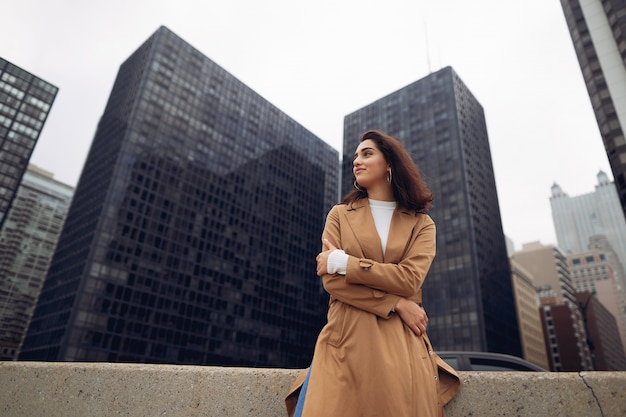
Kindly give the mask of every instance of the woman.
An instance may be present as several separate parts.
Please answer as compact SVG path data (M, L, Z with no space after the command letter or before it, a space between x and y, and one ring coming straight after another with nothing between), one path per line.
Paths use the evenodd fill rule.
M459 387L458 375L434 353L426 333L427 317L422 307L422 285L435 254L435 224L426 212L432 204L432 194L423 181L414 163L399 141L379 131L372 131L363 133L353 159L354 190L329 212L322 237L323 249L317 257L317 274L322 277L324 287L330 295L328 321L318 337L311 366L300 374L286 399L288 415L308 417L363 417L372 416L417 417L445 416L443 406L455 395Z

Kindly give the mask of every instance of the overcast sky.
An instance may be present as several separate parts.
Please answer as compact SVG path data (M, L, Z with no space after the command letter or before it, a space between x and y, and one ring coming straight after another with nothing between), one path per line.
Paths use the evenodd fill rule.
M519 249L522 244L538 240L545 244L556 244L549 200L550 188L555 181L571 196L594 192L599 169L613 178L560 5L559 0L439 0L423 1L322 0L310 1L286 0L169 0L19 0L2 5L0 56L55 85L60 89L34 153L31 162L53 173L56 179L75 186L120 64L163 24L322 139L341 152L344 116L445 66L452 66L485 109L504 231Z

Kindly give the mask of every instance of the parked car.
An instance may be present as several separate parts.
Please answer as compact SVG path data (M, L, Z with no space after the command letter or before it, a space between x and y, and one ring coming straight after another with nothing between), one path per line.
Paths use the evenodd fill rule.
M504 354L487 352L453 351L438 351L437 354L448 364L458 371L532 371L547 372L547 370L539 366L520 358L513 356Z

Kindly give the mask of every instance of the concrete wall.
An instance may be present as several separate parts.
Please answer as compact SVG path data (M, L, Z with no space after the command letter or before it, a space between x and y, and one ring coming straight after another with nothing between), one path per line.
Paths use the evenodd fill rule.
M297 374L298 370L130 364L87 363L0 362L0 417L93 417L116 416L142 417L150 416L285 417L284 397ZM521 373L461 372L462 387L460 392L446 407L447 417L474 416L513 416L626 417L626 372L540 373Z

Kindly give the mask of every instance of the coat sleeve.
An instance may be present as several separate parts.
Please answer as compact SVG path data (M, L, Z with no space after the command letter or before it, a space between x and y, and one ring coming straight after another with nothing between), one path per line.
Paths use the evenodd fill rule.
M434 222L428 216L424 216L416 225L404 256L399 263L383 263L368 259L350 256L348 262L345 278L348 284L359 284L407 298L411 298L420 290L435 256L436 248L436 230Z
M389 318L394 307L401 297L397 295L392 294L360 284L347 282L346 277L338 274L327 274L322 277L324 289L333 297L344 303L371 313L384 318ZM342 247L338 211L336 205L328 214L324 231L322 237L328 239L340 248Z

